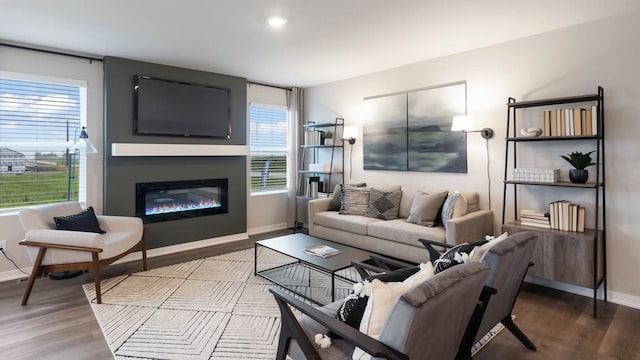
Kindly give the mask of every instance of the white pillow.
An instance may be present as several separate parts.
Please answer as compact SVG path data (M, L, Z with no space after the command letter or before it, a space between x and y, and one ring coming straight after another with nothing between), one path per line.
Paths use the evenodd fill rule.
M506 232L499 236L480 246L476 246L469 255L469 260L476 261L481 261L484 254L493 246L506 238L510 235Z
M384 325L392 310L397 300L406 292L432 277L434 274L434 269L430 261L420 265L421 270L403 281L386 283L376 279L371 282L371 293L361 321L359 331L368 335L376 339L380 336ZM352 358L355 360L369 360L371 356L356 346Z

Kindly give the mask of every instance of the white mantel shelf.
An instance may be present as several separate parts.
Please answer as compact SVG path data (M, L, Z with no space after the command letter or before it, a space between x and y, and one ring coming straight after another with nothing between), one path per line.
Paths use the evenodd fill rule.
M246 145L218 145L196 144L156 144L134 143L111 143L111 155L121 157L139 157L162 156L249 156L249 147Z

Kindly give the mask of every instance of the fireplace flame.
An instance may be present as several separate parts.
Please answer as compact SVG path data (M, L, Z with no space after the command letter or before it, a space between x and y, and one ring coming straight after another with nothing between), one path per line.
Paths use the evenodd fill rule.
M145 215L152 215L170 213L204 209L221 207L221 203L217 201L213 200L201 200L203 201L188 203L174 203L148 207L145 210Z

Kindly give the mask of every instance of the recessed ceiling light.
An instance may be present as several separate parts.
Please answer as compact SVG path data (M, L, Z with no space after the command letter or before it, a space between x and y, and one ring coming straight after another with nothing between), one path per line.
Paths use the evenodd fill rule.
M287 22L287 19L281 17L275 16L274 17L270 17L268 20L269 25L275 27L280 27L284 26Z

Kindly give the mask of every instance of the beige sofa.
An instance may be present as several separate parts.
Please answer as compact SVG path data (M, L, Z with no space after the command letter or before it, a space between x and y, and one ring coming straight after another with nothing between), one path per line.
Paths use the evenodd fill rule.
M316 199L308 202L308 222L310 235L400 259L415 262L423 262L428 260L427 252L417 240L421 238L451 244L456 244L481 240L487 235L493 235L493 227L494 217L492 211L479 209L479 197L477 192L463 192L462 195L466 201L466 208L447 222L446 227L440 226L428 227L407 222L411 209L411 203L415 192L419 190L428 192L429 190L406 186L401 186L402 193L399 209L399 219L385 220L358 215L344 215L336 211L329 211L330 198Z

